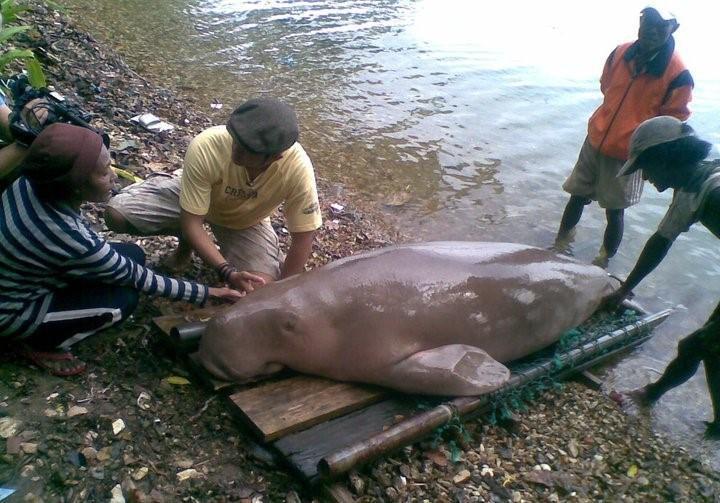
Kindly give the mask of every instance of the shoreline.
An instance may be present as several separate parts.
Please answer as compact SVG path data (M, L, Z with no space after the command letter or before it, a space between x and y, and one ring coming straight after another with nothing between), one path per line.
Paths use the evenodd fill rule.
M163 378L188 375L162 348L150 324L150 317L176 311L182 307L144 297L133 319L78 346L76 353L91 365L84 377L63 380L15 363L4 363L0 372L1 415L20 423L5 445L0 472L0 486L21 488L11 501L56 501L61 494L66 501L107 500L118 484L127 501L311 501L312 494L264 454L212 394L192 385L172 385ZM711 502L720 491L720 476L652 432L646 421L625 414L606 396L571 382L561 390L551 390L516 417L509 430L489 424L481 418L466 421L461 429L447 430L352 473L346 484L359 501L557 501L681 499ZM144 177L153 172L171 172L181 167L183 154L194 133L222 121L228 110L206 114L193 109L193 100L181 92L153 86L151 81L131 70L115 52L76 28L71 19L48 8L40 7L23 15L26 22L39 28L41 33L22 38L27 44L44 48L43 64L48 80L70 101L97 115L93 123L109 132L117 166ZM351 253L407 239L383 221L382 216L352 199L352 190L318 178L318 186L325 223L317 239L310 265L314 267ZM175 131L160 135L144 132L127 119L148 111L175 125ZM173 238L132 238L146 249L150 263L156 263L173 243ZM203 281L216 281L215 275L196 260L189 275ZM100 208L90 205L83 208L90 220L101 229ZM115 435L111 424L120 418L126 428ZM192 477L181 481L176 474L194 469ZM332 202L345 206L342 211L332 212Z

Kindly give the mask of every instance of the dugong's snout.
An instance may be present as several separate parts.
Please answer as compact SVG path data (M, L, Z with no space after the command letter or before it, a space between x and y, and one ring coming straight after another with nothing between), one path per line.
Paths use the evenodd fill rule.
M251 325L241 318L230 318L221 315L210 320L200 341L198 356L204 367L217 378L227 381L243 381L278 372L283 369L283 365L269 360L269 353L266 346Z

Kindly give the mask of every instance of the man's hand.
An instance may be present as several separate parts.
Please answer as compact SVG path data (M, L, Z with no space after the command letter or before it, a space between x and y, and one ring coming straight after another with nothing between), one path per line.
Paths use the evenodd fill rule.
M617 290L604 298L603 298L600 309L613 312L617 310L621 304L628 296L632 295L632 292L628 292L622 287Z
M224 300L234 302L245 296L245 292L235 290L230 288L224 287L210 287L208 292L210 297L223 299Z
M36 98L27 103L22 110L22 114L23 118L32 128L36 128L42 125L47 121L48 115L48 101L44 98Z
M254 291L255 288L260 287L266 284L265 279L257 275L244 271L234 271L228 276L227 280L230 285L244 293L248 293Z

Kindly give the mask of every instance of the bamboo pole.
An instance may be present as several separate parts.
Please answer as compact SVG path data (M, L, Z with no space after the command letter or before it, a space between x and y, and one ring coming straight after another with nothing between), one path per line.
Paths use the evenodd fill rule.
M323 477L335 477L348 471L356 465L367 462L379 456L402 446L415 442L451 420L455 416L465 416L489 405L495 394L504 392L530 382L541 376L552 374L557 368L557 361L548 361L521 373L514 374L502 388L493 394L476 397L460 397L409 418L368 439L356 443L324 456L318 463L318 472ZM632 347L648 339L650 335L631 341L627 341L645 329L650 330L664 321L672 310L665 310L660 312L646 316L637 322L612 332L580 347L560 355L561 368L567 369L558 373L562 375L571 374L590 362L594 365L620 350ZM605 352L619 343L621 347Z

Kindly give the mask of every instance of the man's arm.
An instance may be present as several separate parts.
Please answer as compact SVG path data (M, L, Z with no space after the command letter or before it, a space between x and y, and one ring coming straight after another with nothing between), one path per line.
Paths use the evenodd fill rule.
M622 290L628 293L634 288L661 263L672 245L672 241L665 238L657 233L655 233L648 240L635 266L622 286Z
M12 135L9 128L9 118L11 110L6 104L2 103L0 106L0 139L10 142L12 141Z
M610 69L612 65L617 48L615 48L609 55L604 65L600 80L600 88L603 95L604 95L609 83L609 75Z
M656 233L650 237L642 251L633 269L625 281L617 291L607 297L603 301L603 306L612 309L616 308L642 280L656 268L662 261L674 242Z
M194 250L198 253L205 263L206 263L223 274L223 270L219 267L227 262L215 245L212 239L203 226L205 218L205 215L196 215L181 209L181 214L180 218L181 230L183 236ZM257 275L244 271L238 271L232 267L232 271L224 278L226 282L236 289L242 292L251 292L258 286L264 285L266 283L265 279Z
M291 233L291 244L285 261L281 269L281 279L300 273L304 271L304 267L312 251L312 247L313 241L316 231L309 231L305 232L299 232Z
M11 143L11 144L0 149L0 180L7 180L6 184L12 182L18 175L12 175L15 170L21 163L27 153L27 149L15 143Z
M669 84L667 92L663 102L658 111L658 115L668 115L673 116L683 121L687 120L691 115L688 105L692 98L692 90L694 86L694 82L691 75L688 70L684 70Z
M183 237L187 240L190 245L199 255L205 263L216 269L226 261L215 245L212 239L203 226L205 219L205 215L196 215L181 209L180 224Z

